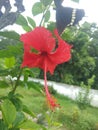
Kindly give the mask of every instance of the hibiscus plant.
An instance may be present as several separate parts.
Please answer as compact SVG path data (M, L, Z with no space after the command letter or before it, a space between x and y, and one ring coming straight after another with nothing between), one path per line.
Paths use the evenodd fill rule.
M72 46L62 39L59 35L55 25L49 21L50 17L50 8L53 4L53 0L50 0L46 1L42 0L39 2L37 2L33 5L32 10L33 16L35 16L39 14L42 14L42 18L40 22L39 21L39 26L37 26L35 20L29 17L24 17L23 15L19 15L18 19L16 20L16 24L20 25L26 32L22 34L21 35L14 31L2 31L0 32L1 38L2 44L1 42L2 47L0 49L0 63L1 61L0 68L1 74L0 83L5 83L1 86L6 90L7 87L11 87L10 88L9 92L5 95L0 95L0 130L18 130L22 129L35 130L49 130L49 127L46 127L42 125L38 125L35 121L29 120L28 119L26 115L27 114L34 118L37 116L25 105L24 105L21 99L21 95L17 93L16 94L17 87L22 84L20 84L20 80L24 75L24 86L28 79L29 75L34 75L35 68L38 68L44 71L44 90L48 106L51 111L55 111L56 108L60 108L61 107L59 103L56 98L51 95L48 89L47 82L47 72L50 72L50 74L53 74L55 70L57 65L66 62L70 60L71 56L71 48Z

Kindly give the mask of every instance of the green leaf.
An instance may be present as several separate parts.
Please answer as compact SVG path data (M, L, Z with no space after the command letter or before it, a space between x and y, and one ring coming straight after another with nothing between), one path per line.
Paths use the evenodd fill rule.
M32 31L32 28L29 26L22 26L23 29L27 32Z
M15 64L16 60L15 62L15 57L11 57L9 58L5 58L5 67L8 68L12 68Z
M16 22L16 24L21 25L28 25L28 23L26 19L23 15L20 14L17 19Z
M36 24L34 20L28 16L27 19L30 25L34 28L36 27Z
M63 125L61 123L57 122L53 122L53 126L57 127L61 127Z
M32 130L40 130L41 129L40 125L36 124L37 123L30 121L32 120L27 120L19 126L19 128Z
M30 69L28 68L24 68L23 71L24 78L24 82L25 84L28 80L28 78L30 74Z
M30 69L31 71L30 75L33 77L35 77L35 78L39 76L40 70L39 68L34 68Z
M16 118L13 124L13 126L17 128L20 124L24 122L25 118L25 115L21 112L17 112Z
M33 29L29 27L31 26L29 26L27 21L25 17L24 16L20 14L16 21L16 24L21 25L24 30L27 31L31 31Z
M13 93L9 93L9 95L8 96L10 100L14 105L17 111L21 111L23 107L22 101L21 101L19 97L21 95L15 94L17 95L14 94L13 96Z
M5 90L8 86L9 88L9 84L2 80L2 82L0 79L0 88L5 88Z
M0 68L0 76L8 76L9 72L9 69L5 69L1 70ZM0 86L0 88L2 84L1 82Z
M48 22L50 18L50 11L47 11L45 15L45 20L43 21Z
M39 0L44 4L42 5L47 6L51 4L52 2L52 0Z
M18 40L20 39L20 35L14 31L4 31L2 32L1 30L0 35L1 36L11 39Z
M16 117L16 108L15 107L10 100L7 99L5 100L4 101L1 106L1 107L3 118L6 124L10 127L12 126L12 124L14 121Z
M23 52L23 50L22 43L17 43L17 45L11 46L13 45L6 47L8 48L0 50L0 58L9 57L9 58L14 56L17 57L18 57L22 56Z
M8 46L13 46L18 45L16 44L20 41L17 40L17 41L13 39L9 38L7 38L3 37L2 39L1 37L0 46L0 50L5 49L7 49Z
M41 93L43 93L43 91L40 83L30 82L29 80L28 84L29 88L32 88L37 91Z
M41 2L37 2L33 5L32 10L32 14L35 16L43 12L44 10L43 4Z
M36 117L36 115L25 105L23 105L23 111L28 114L32 116L32 117Z
M55 29L53 28L56 28L56 26L55 22L49 22L47 27L51 32Z
M0 130L8 130L7 126L5 125L4 120L3 122L0 118Z
M79 0L71 0L78 3L79 3Z

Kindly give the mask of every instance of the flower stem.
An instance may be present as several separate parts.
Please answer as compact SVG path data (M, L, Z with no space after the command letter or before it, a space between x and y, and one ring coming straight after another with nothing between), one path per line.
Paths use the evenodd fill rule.
M18 74L17 79L14 87L12 91L13 95L14 94L18 86L19 82L23 69L24 68L20 69L19 76Z
M43 13L41 21L39 25L40 26L41 26L45 16L47 11L48 11L52 3L51 1L50 5L46 8L47 9L43 11Z
M47 63L45 61L45 67L44 74L45 86L46 95L49 96L50 96L48 89L47 82L46 70L47 68Z

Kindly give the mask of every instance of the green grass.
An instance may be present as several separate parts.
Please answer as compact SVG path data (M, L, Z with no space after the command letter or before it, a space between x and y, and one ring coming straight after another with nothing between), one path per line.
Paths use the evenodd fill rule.
M73 101L67 97L63 96L64 95L60 95L56 93L55 92L54 96L58 101L58 102L60 105L62 107L54 112L50 112L48 108L47 108L45 96L44 94L40 92L40 91L42 87L40 84L33 83L29 82L31 83L28 83L28 88L23 86L22 83L17 89L16 93L18 93L22 95L22 97L21 99L25 105L27 105L30 110L36 114L42 113L44 116L45 117L40 117L43 119L39 119L39 123L42 124L44 123L41 121L45 120L48 121L49 124L50 122L48 130L98 130L98 108L93 107L89 106L86 109L82 110L79 109L75 101ZM10 91L9 87L5 89L0 87L0 96L5 95ZM50 115L48 115L47 116L46 111L49 111L50 113ZM56 127L62 124L62 126L61 127L57 129ZM36 91L35 89L36 87Z

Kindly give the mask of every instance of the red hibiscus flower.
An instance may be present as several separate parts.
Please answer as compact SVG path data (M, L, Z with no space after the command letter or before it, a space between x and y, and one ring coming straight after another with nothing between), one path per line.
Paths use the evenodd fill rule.
M21 41L24 42L24 55L23 60L22 67L27 67L32 68L37 67L43 69L44 73L45 85L45 89L47 100L51 108L53 109L58 106L59 106L56 102L56 101L50 94L48 90L47 81L46 73L49 71L52 75L54 71L54 70L58 64L60 64L69 61L71 57L71 45L70 45L63 40L61 38L58 34L57 30L54 31L54 37L51 32L43 27L36 27L34 30L25 34L22 34L20 38ZM56 49L56 42L58 42L58 46Z

